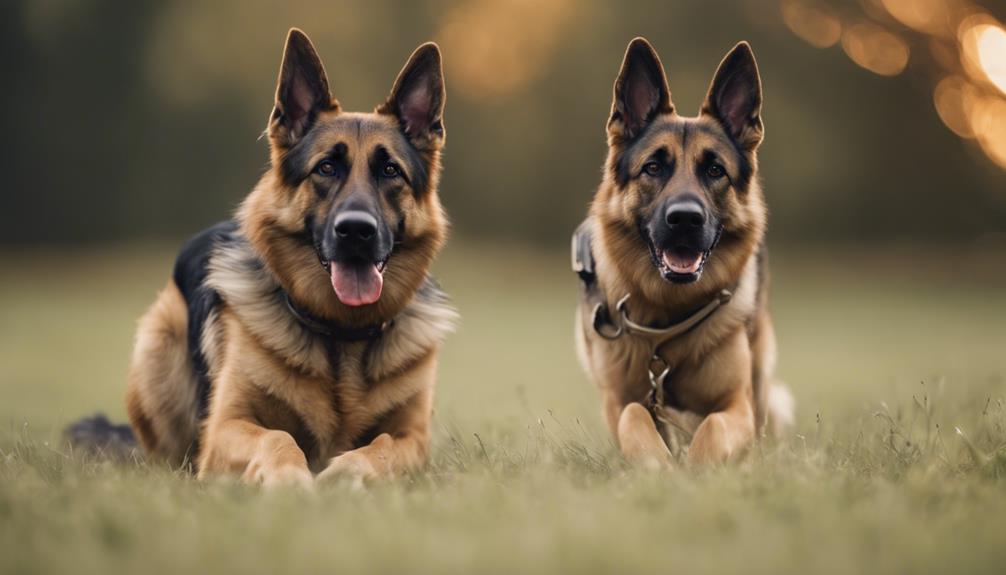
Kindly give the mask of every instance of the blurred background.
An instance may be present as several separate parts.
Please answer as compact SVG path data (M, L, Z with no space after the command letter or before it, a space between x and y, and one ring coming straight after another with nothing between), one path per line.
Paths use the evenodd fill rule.
M840 404L854 412L867 402L912 390L921 381L947 381L961 389L1003 389L1006 300L1006 2L988 0L677 0L436 0L390 1L6 0L0 3L0 54L4 73L0 217L0 422L52 429L84 412L101 409L121 418L121 397L135 320L167 279L179 241L209 224L227 217L266 169L267 145L260 137L271 108L284 37L291 26L303 27L321 51L335 96L349 110L368 110L384 99L397 72L418 43L434 39L443 47L447 80L447 144L442 193L455 233L436 270L465 317L460 333L447 344L438 409L477 424L510 416L517 427L549 408L597 424L597 398L576 365L570 336L575 285L565 250L600 178L612 85L628 40L640 34L653 41L667 69L674 101L682 113L696 113L719 60L740 39L752 42L764 78L766 139L759 156L768 200L782 375L793 383L805 422Z
M0 0L3 136L0 147L0 573L324 572L465 573L491 565L501 572L674 572L826 572L1002 572L1006 463L1006 86L1006 0ZM59 435L67 423L98 411L124 422L123 394L136 321L166 283L181 240L230 214L267 167L265 129L285 36L291 25L307 31L325 62L335 96L349 110L368 110L385 98L398 71L417 44L434 39L444 48L447 88L445 169L441 192L455 230L434 271L462 314L460 329L445 342L437 385L431 470L390 489L306 499L267 498L195 483L158 468L79 463ZM696 113L720 58L740 39L752 42L764 78L766 139L759 153L770 213L771 307L779 341L779 374L797 397L796 431L737 472L625 477L600 412L599 395L577 364L572 337L576 279L569 268L568 241L599 181L613 84L627 42L639 34L653 41L666 66L675 103L682 113Z
M0 94L6 138L0 160L6 178L0 206L0 243L19 246L178 238L226 216L260 176L267 158L265 142L258 139L270 111L283 40L289 26L300 26L311 36L326 63L335 95L347 109L370 109L384 98L396 73L416 44L435 39L444 49L449 98L446 115L448 143L442 192L459 236L563 246L598 183L612 84L628 39L647 36L661 53L679 111L696 113L719 59L741 38L752 42L764 76L767 138L760 157L772 214L771 239L777 242L910 242L915 245L1001 241L1006 225L1006 29L1006 2L955 0L742 0L738 1L494 0L338 1L308 2L161 0L123 3L117 0L7 0L0 7L0 39L6 89Z

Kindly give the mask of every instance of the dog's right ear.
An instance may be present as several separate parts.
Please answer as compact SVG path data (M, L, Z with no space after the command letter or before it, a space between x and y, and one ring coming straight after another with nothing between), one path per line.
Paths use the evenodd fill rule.
M436 43L428 42L415 49L396 80L387 101L376 109L377 113L392 115L397 118L401 129L417 149L438 148L443 144L445 136L443 118L446 96L441 52Z
M607 127L609 134L620 135L630 139L636 136L660 113L670 113L674 110L664 70L659 58L651 44L645 38L637 37L628 45L620 71L614 86L614 95L611 113Z
M717 118L731 136L745 149L756 149L764 137L764 126L761 118L762 98L762 89L759 71L750 45L746 42L741 42L734 47L723 60L717 70L700 113Z
M308 37L300 29L292 28L288 34L279 75L274 108L270 118L268 129L270 138L284 146L292 146L304 135L320 111L337 109L339 105L331 96L327 77L322 63Z

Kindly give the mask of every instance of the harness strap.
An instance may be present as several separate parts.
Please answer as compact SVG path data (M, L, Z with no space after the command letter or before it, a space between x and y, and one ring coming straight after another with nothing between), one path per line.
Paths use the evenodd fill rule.
M624 331L623 327L612 320L605 296L598 284L596 274L595 260L592 249L592 234L591 220L588 218L581 223L572 236L571 251L572 269L578 276L584 289L584 297L591 311L591 319L593 328L601 337L611 340L616 339L622 335Z
M729 302L733 295L731 290L724 289L720 291L714 299L679 322L660 328L654 328L633 322L629 317L626 305L629 295L625 295L617 304L625 331L654 340L652 344L652 351L648 372L651 388L647 401L649 411L657 420L667 424L662 416L661 408L666 405L666 381L673 371L673 367L663 357L661 350L667 343L687 333L707 319L723 305Z
M621 320L626 329L632 333L659 338L661 344L687 332L706 319L721 306L729 302L734 294L729 290L723 289L709 302L682 320L669 326L656 328L639 324L631 320L628 313L626 304L630 298L630 294L626 294L617 302L616 307L621 316Z
M592 250L592 232L589 219L581 223L572 236L571 255L573 270L585 284L593 284L596 280L595 262Z
M626 294L616 303L617 319L610 313L605 295L601 290L596 277L595 261L592 251L592 233L591 222L588 217L577 229L572 238L572 267L583 283L585 300L592 312L592 327L600 337L610 340L618 339L627 333L651 341L652 351L648 371L651 387L647 400L648 408L655 419L665 425L670 424L660 411L665 404L665 385L674 368L662 358L661 350L667 343L691 331L714 314L722 306L729 303L737 286L719 291L710 301L681 320L663 327L652 327L635 322L629 317L628 304L631 294ZM715 245L720 237L718 231Z

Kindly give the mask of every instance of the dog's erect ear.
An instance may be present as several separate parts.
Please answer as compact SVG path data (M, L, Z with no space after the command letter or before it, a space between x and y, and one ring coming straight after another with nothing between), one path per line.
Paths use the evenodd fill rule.
M443 122L443 114L446 96L440 48L434 43L430 42L419 46L411 56L397 78L387 101L377 108L377 112L392 115L397 118L404 133L417 148L424 149L441 145L445 136Z
M762 97L761 79L752 49L747 42L741 42L728 53L719 66L711 85L701 112L717 118L734 139L745 149L754 149L762 142L764 131L761 117Z
M608 123L609 132L621 131L628 138L635 137L657 114L674 112L669 89L663 67L657 54L648 41L643 38L636 38L628 45L620 72L614 86L614 95L611 113Z
M292 28L289 32L287 39L277 85L275 104L268 128L270 136L279 139L284 145L292 145L300 139L310 126L318 112L337 108L339 104L332 99L326 74L322 63L308 37L300 29Z

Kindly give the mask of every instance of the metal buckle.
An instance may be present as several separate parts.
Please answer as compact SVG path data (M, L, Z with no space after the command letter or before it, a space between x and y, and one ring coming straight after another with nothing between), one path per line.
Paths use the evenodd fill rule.
M614 340L620 337L624 331L623 325L615 325L610 319L610 315L607 311L606 307L604 303L599 303L594 306L592 323L595 332L603 338L609 340ZM614 331L605 328L607 326L614 326Z
M648 374L651 386L651 403L654 410L663 406L664 402L664 384L667 377L671 371L671 366L658 355L655 352L651 359L648 368ZM659 369L659 374L654 369L654 364L663 364L663 369Z
M671 371L670 365L657 355L655 354L651 359L651 363L648 369L648 373L651 385L654 390L662 390L664 382ZM654 371L653 364L658 362L664 366L659 374Z

